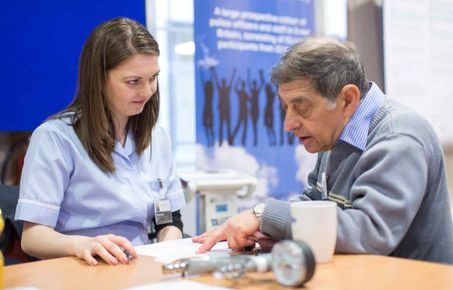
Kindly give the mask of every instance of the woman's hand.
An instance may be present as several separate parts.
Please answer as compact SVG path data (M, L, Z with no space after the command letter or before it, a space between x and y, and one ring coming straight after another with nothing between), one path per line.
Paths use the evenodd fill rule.
M137 254L133 246L126 238L111 234L106 235L102 235L92 238L88 238L75 245L75 256L86 261L91 266L97 265L98 261L94 258L97 256L110 265L115 265L119 263L124 264L128 264L130 260L125 251L133 258L137 258Z
M43 225L28 222L24 222L24 226L21 241L22 249L29 255L43 259L71 256L75 256L86 261L90 265L97 265L98 261L94 257L99 257L108 264L115 265L119 263L128 264L129 260L125 251L133 258L137 258L137 254L131 243L126 238L111 234L94 237L90 237L77 235L68 235L57 232L54 228Z

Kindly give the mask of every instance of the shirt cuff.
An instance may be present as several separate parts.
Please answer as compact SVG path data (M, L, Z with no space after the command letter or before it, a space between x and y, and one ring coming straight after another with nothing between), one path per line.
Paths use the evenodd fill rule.
M60 208L57 206L46 204L44 203L26 199L19 199L16 210L15 219L17 221L23 221L35 223L44 225L49 226L54 228L56 226L59 214Z
M290 202L281 201L274 199L268 199L262 216L261 218L260 231L265 234L268 235L277 240L290 239L292 238L291 227Z

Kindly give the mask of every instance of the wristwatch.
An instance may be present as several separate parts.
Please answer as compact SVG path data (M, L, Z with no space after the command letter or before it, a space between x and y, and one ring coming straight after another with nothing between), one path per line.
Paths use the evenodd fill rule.
M255 205L252 211L255 216L256 216L260 223L261 221L261 217L264 211L266 205L263 201L262 203L257 203L259 204Z

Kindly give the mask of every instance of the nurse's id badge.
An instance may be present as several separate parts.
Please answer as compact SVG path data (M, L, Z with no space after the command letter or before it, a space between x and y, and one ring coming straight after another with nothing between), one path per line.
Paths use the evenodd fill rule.
M166 199L162 199L162 200L155 201L154 205L155 211L155 216L156 224L158 225L171 223L173 222L172 218L171 205L170 200Z

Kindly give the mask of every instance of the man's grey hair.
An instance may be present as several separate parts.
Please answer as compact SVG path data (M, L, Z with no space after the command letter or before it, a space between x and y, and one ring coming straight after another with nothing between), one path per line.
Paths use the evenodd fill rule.
M364 67L359 55L354 46L351 42L341 42L335 39L326 37L312 37L296 44L289 48L286 53L272 71L272 81L278 84L287 83L296 80L306 80L310 81L314 89L324 97L330 101L335 101L338 94L345 85L349 84L353 84L357 86L361 93L361 98L365 95L368 90L368 83L366 79Z

